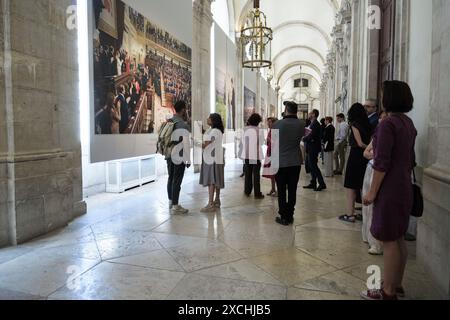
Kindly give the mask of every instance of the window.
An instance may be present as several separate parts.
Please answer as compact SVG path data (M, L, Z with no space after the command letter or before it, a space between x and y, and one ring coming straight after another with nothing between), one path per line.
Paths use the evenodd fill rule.
M300 78L302 79L298 79L294 80L294 88L309 88L309 81L308 79Z

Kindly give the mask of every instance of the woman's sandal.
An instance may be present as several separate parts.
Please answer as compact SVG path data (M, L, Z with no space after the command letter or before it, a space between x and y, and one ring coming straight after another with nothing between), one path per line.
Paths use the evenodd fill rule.
M352 216L344 215L339 217L340 220L345 222L354 223L356 222L356 220L355 216Z

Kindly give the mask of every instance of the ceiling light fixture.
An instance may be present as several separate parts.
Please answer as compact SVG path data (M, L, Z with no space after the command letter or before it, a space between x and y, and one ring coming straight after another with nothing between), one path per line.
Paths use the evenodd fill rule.
M267 68L271 68L272 64L271 57L271 43L273 39L273 32L271 28L267 27L267 22L266 15L260 11L260 0L254 0L254 8L248 15L245 23L241 30L242 58L242 64L244 68L258 69Z

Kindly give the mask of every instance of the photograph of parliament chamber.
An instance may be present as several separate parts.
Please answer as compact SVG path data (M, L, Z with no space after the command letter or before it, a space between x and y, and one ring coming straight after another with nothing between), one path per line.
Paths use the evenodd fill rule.
M450 295L450 0L25 0L0 0L0 300L358 300L367 299L448 300ZM158 153L162 128L171 123L176 128L191 130L200 122L206 135L217 129L224 132L225 165L199 165L203 155L192 151L193 165L178 164ZM409 187L410 160L414 155L415 177L424 199L423 216L410 218L413 195L391 178L400 172ZM260 133L262 156L253 165L242 147L243 132L249 128ZM266 172L271 163L267 156L280 148L280 171L274 176ZM396 190L399 198L393 199L385 190ZM192 141L192 145L208 146L204 141ZM280 130L279 148L274 130Z

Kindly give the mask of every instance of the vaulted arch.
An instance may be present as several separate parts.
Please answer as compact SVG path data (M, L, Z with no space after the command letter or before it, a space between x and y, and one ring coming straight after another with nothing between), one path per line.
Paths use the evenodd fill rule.
M316 61L310 61L312 62L318 66L321 65L325 65L326 61L324 56L317 50L309 46L303 45L294 45L285 48L276 54L272 59L275 66L275 67L278 66L278 62L279 62L283 63L285 61L280 61L283 57L290 53L294 53L299 55L299 56L303 54L305 52L309 53L313 58L310 60L314 59ZM288 61L289 64L292 61Z
M306 61L295 61L285 66L277 73L276 78L278 84L280 80L283 75L290 69L301 66L306 66L310 68L316 72L319 76L318 79L320 83L321 77L321 70L314 64L310 62Z
M315 23L310 21L296 20L292 20L294 21L287 21L273 28L274 35L278 33L283 31L284 29L295 26L301 26L312 29L319 32L323 38L327 43L329 46L331 43L331 38L329 35L322 27Z
M321 82L314 70L306 66L302 66L302 71L300 75L299 70L295 70L295 68L300 66L295 66L286 71L280 79L279 84L280 88L285 88L288 83L289 82L293 80L297 79L301 76L307 76L312 78L319 86Z

